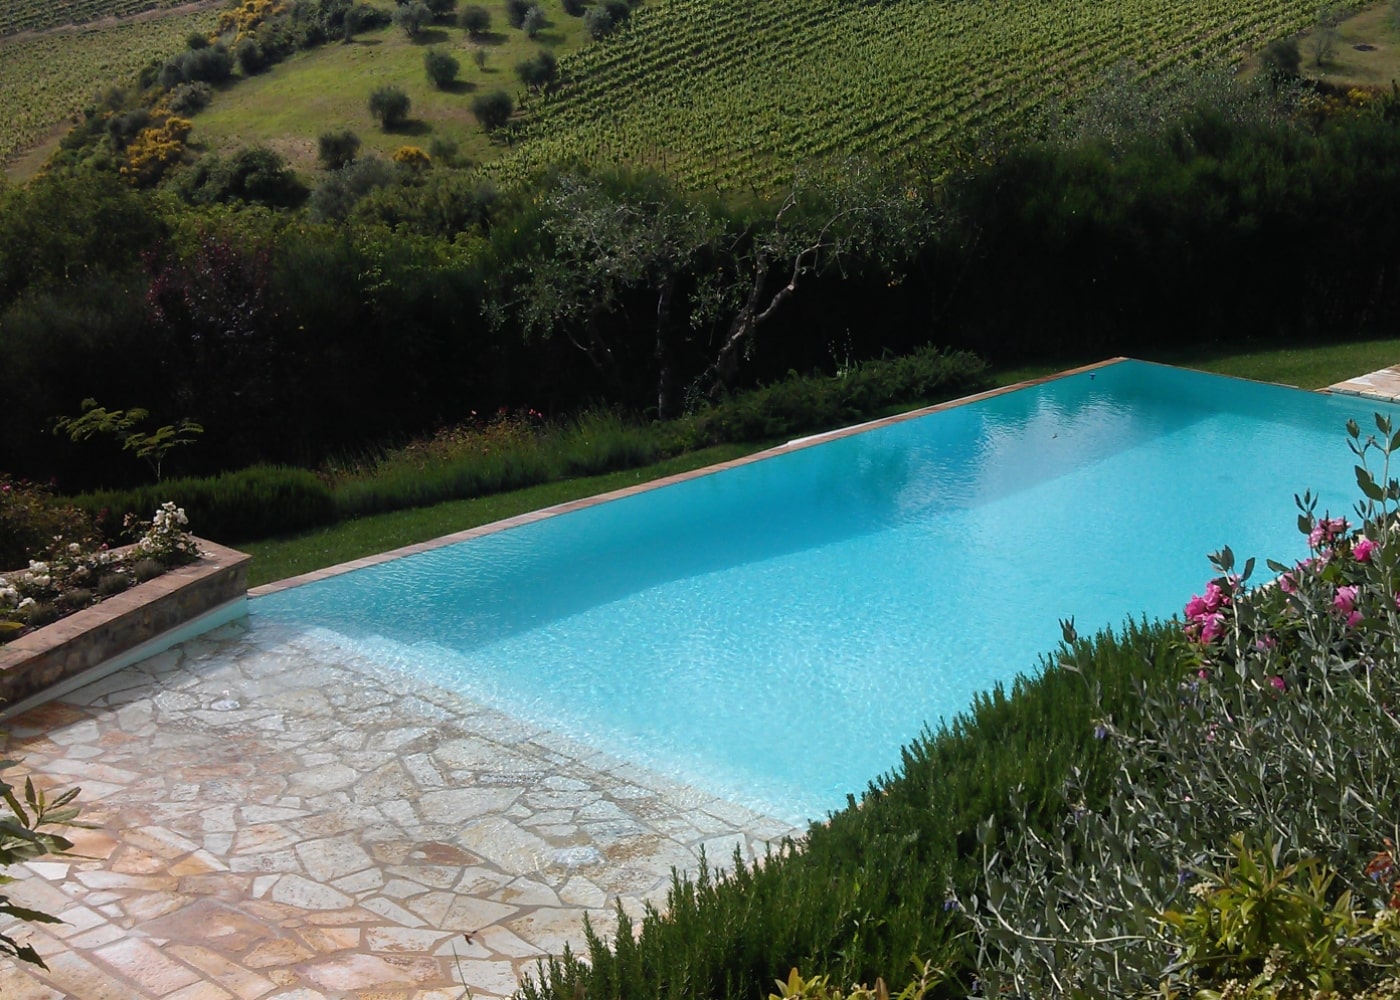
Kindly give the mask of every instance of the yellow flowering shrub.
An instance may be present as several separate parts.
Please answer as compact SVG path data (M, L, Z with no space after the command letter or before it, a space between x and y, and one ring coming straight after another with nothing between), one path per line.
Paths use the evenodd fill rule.
M416 146L407 145L398 148L392 155L392 160L396 163L416 169L425 168L431 164L431 158L424 150Z
M147 186L160 180L169 168L180 161L185 147L185 140L194 126L188 119L172 116L160 123L141 130L126 148L127 162L120 169L121 174L136 186Z

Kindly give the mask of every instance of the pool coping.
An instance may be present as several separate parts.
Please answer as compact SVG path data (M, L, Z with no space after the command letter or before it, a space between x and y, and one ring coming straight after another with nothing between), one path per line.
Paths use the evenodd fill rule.
M249 589L248 597L263 596L332 578L347 573L448 546L706 476L883 427L919 418L1067 377L1090 372L1131 360L1125 356L1119 356L870 421L805 436L732 460L543 508L471 528L315 570Z

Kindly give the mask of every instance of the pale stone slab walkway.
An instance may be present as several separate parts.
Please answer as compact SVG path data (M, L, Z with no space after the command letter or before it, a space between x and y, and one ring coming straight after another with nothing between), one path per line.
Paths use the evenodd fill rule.
M636 916L647 899L662 903L672 868L694 870L702 847L713 862L758 855L793 831L789 826L592 751L439 689L406 690L405 680L305 632L253 620L224 627L10 721L7 751L51 786L81 785L84 817L99 827L74 836L83 859L48 860L18 867L13 900L57 914L64 925L0 927L36 946L50 971L0 962L0 996L13 1000L163 998L171 1000L425 1000L510 994L540 955L580 946L583 914L609 933L616 900Z
M1390 402L1400 402L1400 364L1336 383L1328 387L1327 391L1360 396Z

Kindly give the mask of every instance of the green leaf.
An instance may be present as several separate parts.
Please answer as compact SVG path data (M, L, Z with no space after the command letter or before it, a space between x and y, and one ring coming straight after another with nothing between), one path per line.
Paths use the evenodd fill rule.
M1363 494L1369 499L1375 501L1382 501L1385 496L1384 490L1376 484L1370 472L1363 466L1357 465L1355 469L1357 485Z

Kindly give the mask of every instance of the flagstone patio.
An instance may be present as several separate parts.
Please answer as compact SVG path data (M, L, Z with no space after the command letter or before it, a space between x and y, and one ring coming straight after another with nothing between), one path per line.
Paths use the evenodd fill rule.
M0 996L22 1000L57 997L281 1000L412 999L509 995L541 955L581 946L584 913L605 933L614 928L616 902L636 916L647 899L663 903L672 868L695 869L702 849L713 863L755 856L794 831L787 825L637 768L337 649L311 633L251 620L230 624L9 721L7 750L49 786L80 785L85 818L96 826L73 835L81 858L35 861L14 870L13 900L63 917L62 925L0 927L35 946L50 970L0 962Z

